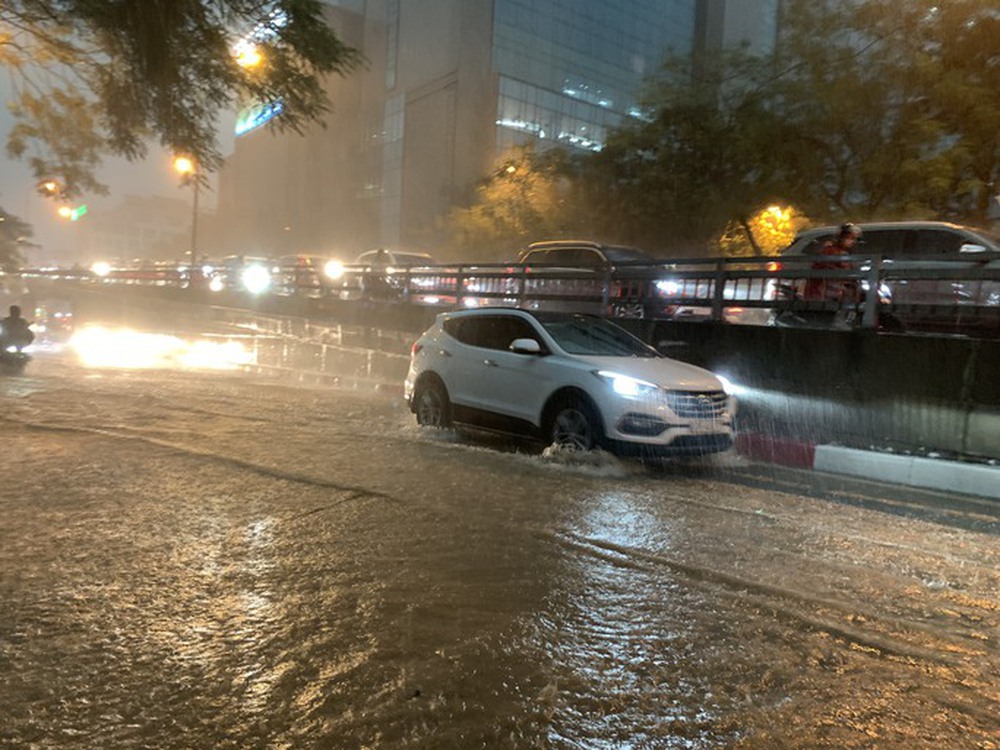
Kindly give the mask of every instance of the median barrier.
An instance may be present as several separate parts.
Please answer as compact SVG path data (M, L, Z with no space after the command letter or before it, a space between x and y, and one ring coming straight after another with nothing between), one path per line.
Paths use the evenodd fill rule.
M1000 459L1000 340L941 335L890 334L868 330L832 330L728 325L723 323L615 319L643 339L671 356L721 373L741 389L738 428L744 435L765 435L772 441L810 445L836 444L851 448L983 460ZM180 289L151 295L149 289L124 290L119 287L106 294L98 287L75 291L77 320L108 319L161 328L166 319L175 329L233 331L254 337L263 366L315 374L320 378L367 380L387 388L402 385L411 343L441 309L413 306L369 305L332 300L298 300L283 308L277 300L262 301L253 309L197 304Z

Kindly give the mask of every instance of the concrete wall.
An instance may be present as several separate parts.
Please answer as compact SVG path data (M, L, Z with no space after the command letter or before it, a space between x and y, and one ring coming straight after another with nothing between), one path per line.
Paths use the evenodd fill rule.
M668 355L709 368L743 388L741 418L742 428L815 443L837 442L854 447L889 448L908 452L1000 457L1000 341L955 337L882 334L869 331L840 331L722 325L718 324L633 321L629 324L636 333Z

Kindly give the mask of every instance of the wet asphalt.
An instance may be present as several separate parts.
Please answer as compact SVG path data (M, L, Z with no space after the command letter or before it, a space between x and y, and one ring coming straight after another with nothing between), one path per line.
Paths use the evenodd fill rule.
M25 376L0 379L0 707L0 748L999 748L1000 736L1000 551L996 503L752 465L733 454L704 462L647 466L606 456L552 455L478 435L422 430L394 397L369 391L309 387L234 374L84 370L60 359L38 357Z

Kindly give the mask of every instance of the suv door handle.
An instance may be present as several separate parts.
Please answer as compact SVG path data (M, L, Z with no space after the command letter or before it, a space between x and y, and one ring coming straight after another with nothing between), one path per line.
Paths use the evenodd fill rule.
M484 360L484 365L491 367L498 367L497 362L491 359L488 358Z
M445 357L451 357L452 355L449 350L443 349L439 349L439 355Z

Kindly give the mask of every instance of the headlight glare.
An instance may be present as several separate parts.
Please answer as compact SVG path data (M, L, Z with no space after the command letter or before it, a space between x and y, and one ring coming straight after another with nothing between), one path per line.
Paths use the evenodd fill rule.
M601 370L593 373L607 383L615 393L628 397L634 397L651 396L660 390L656 384L616 372Z
M335 260L330 260L323 267L325 276L332 280L338 280L344 275L345 269L342 262Z
M267 290L271 283L271 275L267 268L257 265L253 265L246 268L241 275L241 279L246 290L253 294L260 294Z
M660 280L655 283L655 286L660 293L669 296L677 296L681 290L681 286L676 280Z

